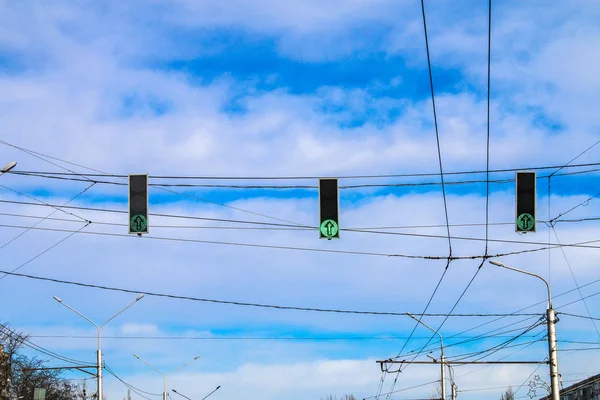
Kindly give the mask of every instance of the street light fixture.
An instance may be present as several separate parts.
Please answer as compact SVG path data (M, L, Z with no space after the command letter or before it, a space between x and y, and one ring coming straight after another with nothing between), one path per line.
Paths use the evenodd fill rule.
M131 303L126 307L112 316L99 326L93 321L76 310L65 303L59 298L56 296L52 296L55 300L73 312L89 322L95 326L97 330L97 400L103 400L102 377L102 362L101 339L101 331L104 326L109 322L119 315L132 306L144 297L144 294L141 294Z
M138 355L134 353L133 355L139 360L147 365L163 376L164 384L163 396L163 400L167 400L168 393L167 390L167 376L181 369L199 358L200 358L200 354L196 356L191 360L165 374L144 360ZM177 392L176 392L174 393L181 394ZM186 396L181 395L184 397Z
M543 281L547 288L548 300L546 314L548 337L549 360L549 364L551 384L551 400L560 400L559 378L557 350L556 331L556 321L555 312L552 306L552 301L550 287L549 283L539 275L508 266L498 261L490 260L489 262L494 265L535 277Z
M445 368L444 370L445 361L443 347L443 341L442 337L439 332L430 327L412 314L407 312L407 315L413 319L438 335L440 340L441 362L441 395L442 399L446 399L445 376Z
M178 392L174 389L172 389L173 392L185 398L185 399L192 400L192 399Z
M221 386L220 385L218 386L211 392L202 399L203 400L204 400L214 393L219 389L220 389Z
M16 160L6 165L1 169L0 170L0 175L1 175L8 172L14 168L17 164Z

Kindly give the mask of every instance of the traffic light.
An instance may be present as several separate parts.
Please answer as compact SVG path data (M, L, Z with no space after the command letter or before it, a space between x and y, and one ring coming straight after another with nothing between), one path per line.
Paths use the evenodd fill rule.
M325 238L330 239L335 238L339 238L339 209L338 180L329 178L327 179L319 179L319 193L320 215L320 223L319 228L320 234L320 238Z
M148 174L136 174L134 175L129 175L129 233L133 233L137 234L148 233Z
M517 172L516 177L516 232L536 232L536 227L536 172Z

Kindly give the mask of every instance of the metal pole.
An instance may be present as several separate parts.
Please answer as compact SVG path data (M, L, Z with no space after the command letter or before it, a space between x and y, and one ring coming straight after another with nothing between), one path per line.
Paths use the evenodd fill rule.
M445 376L445 371L444 356L443 351L442 349L441 362L441 390L442 400L446 400L446 396L445 383L446 383Z
M97 330L97 362L96 366L97 370L97 400L103 400L103 382L102 375L103 369L101 343L101 329L110 321L123 312L129 308L144 297L143 293L137 297L134 301L117 313L112 316L101 325L100 326L90 319L65 303L59 298L55 296L53 298L58 302L73 312L89 322L95 326Z
M556 329L556 320L555 313L552 307L547 308L547 317L548 337L550 368L551 388L552 400L559 400L560 398L559 378L557 350Z
M450 372L451 388L451 398L452 400L456 400L457 390L457 386L455 383L455 376L453 368L450 364L447 364L447 366Z
M446 400L445 376L445 370L444 366L445 364L445 360L443 348L443 340L441 334L437 331L430 327L412 314L407 312L407 315L438 335L440 340L441 362L441 395L443 400Z
M560 400L559 376L558 367L556 332L556 320L555 313L552 306L552 302L550 287L549 283L545 279L538 275L512 267L506 265L498 261L490 260L491 264L528 275L536 277L541 280L546 284L547 290L548 300L546 313L548 337L549 359L549 364L551 385L551 400Z
M97 400L103 400L103 383L102 376L103 366L102 361L101 338L101 327L97 327L97 334L98 338L97 349Z
M167 376L165 375L163 375L164 379L163 396L163 400L168 400L167 393Z

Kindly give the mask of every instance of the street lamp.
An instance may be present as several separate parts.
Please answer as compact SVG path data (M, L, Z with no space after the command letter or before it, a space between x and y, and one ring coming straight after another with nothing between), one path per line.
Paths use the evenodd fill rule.
M0 175L4 174L4 173L8 172L14 168L17 164L16 160L6 165L1 169L0 170Z
M498 261L490 260L491 264L538 278L544 282L547 288L548 300L546 314L548 337L549 360L549 364L551 384L551 400L560 400L559 378L557 350L556 331L556 319L554 310L552 306L551 292L549 283L545 279L538 275L522 270L508 266Z
M442 337L439 332L430 327L422 321L414 316L413 314L407 312L407 315L433 332L438 335L440 340L441 362L441 395L442 399L446 400L445 377L445 371L444 367L445 361L443 347L443 341Z
M163 396L163 400L167 400L167 376L181 369L199 358L200 358L200 355L195 356L193 359L176 368L165 374L141 358L141 357L134 353L133 355L138 359L163 376L164 384ZM178 394L180 393L176 392L174 392ZM186 396L181 395L184 397Z
M211 392L202 399L203 400L204 400L207 398L219 389L221 386L219 385ZM173 392L183 397L188 400L192 400L192 399L178 392L174 389L172 389Z
M144 297L144 294L140 294L134 301L117 313L112 316L99 326L93 321L71 307L65 303L59 298L55 296L53 298L58 302L95 326L97 330L97 400L103 400L102 379L102 363L101 340L101 329L109 322L129 308Z

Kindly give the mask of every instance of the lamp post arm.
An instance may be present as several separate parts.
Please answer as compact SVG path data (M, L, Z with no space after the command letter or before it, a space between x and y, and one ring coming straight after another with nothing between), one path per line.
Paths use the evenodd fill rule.
M201 356L196 356L191 360L176 368L168 372L166 375L169 375L181 369L198 359Z
M165 378L166 378L166 374L165 374L147 362L140 357L136 354L134 354L135 357L142 362L160 374Z
M218 386L211 392L202 399L203 400L204 400L210 396L214 393L219 389L220 389L221 386L220 385Z
M172 389L172 391L180 396L184 397L185 399L192 400L192 399L178 392L174 389Z
M412 314L407 312L407 315L416 321L420 324L424 326L433 332L439 337L441 346L441 352L442 358L444 354L443 351L443 341L442 337L439 332L435 330L429 326L424 322L423 321Z
M78 315L92 324L96 327L98 331L101 329L101 326L99 326L93 321L84 315L68 305L57 298L55 297L59 303Z
M552 308L551 297L551 292L549 283L542 277L539 275L526 271L512 267L506 265L498 261L492 260L488 261L492 264L500 267L518 272L535 277L543 281L545 284L547 288L548 302L548 308Z
M138 296L134 301L117 313L112 316L108 319L100 326L101 328L105 326L106 324L125 311L131 307L144 297L143 293L142 295Z

